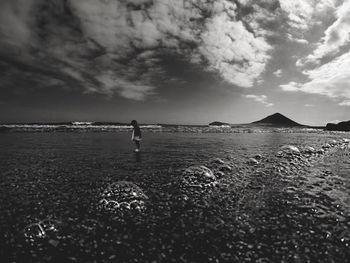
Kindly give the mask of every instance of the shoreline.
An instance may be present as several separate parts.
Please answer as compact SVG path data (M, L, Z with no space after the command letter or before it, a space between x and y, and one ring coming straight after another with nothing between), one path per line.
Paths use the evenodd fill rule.
M143 132L174 132L197 133L267 133L272 132L295 133L333 133L337 134L342 133L347 133L349 132L337 131L330 131L318 128L300 127L272 127L258 126L234 127L212 126L209 125L205 126L193 126L179 125L175 126L147 125L140 125ZM0 125L0 133L21 132L129 132L133 129L131 126L117 125Z

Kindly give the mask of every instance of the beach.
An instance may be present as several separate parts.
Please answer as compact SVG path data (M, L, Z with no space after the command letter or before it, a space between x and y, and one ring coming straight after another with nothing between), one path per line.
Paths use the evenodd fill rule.
M0 225L1 231L0 256L7 262L253 262L346 262L350 256L350 135L345 133L299 130L271 130L243 132L182 132L178 130L170 132L159 130L144 130L141 154L134 154L129 131L99 132L94 131L78 132L65 131L57 132L5 132L0 134L0 167L1 171L0 192Z

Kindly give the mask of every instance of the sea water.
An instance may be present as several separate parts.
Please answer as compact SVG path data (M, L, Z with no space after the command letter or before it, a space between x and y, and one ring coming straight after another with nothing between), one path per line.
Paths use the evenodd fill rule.
M76 262L96 261L165 262L184 262L203 261L207 262L280 261L302 262L314 260L327 262L333 260L341 262L349 258L350 230L350 165L347 144L341 142L347 134L266 132L262 133L188 133L144 132L140 153L133 153L134 147L128 132L64 132L50 133L12 132L0 134L0 225L2 236L0 246L2 259L30 262L60 260ZM143 209L133 210L126 204L127 211L114 213L100 208L101 196L111 186L119 183L126 185L134 184L143 197ZM213 170L221 168L214 164L217 157L227 166L218 177L217 184L209 187L185 187L181 184L184 169L196 165L203 165ZM282 157L277 154L283 145L291 145L302 149L308 145L316 149L324 149L324 153ZM132 185L126 193L131 196L135 191ZM326 145L333 140L339 143L330 147ZM251 164L251 158L258 159L256 163Z

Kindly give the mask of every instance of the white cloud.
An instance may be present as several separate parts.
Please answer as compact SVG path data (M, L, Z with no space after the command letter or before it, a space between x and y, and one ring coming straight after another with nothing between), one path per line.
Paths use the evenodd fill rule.
M340 49L342 47L350 42L350 1L346 0L342 5L337 8L336 13L336 19L332 25L328 27L324 33L322 40L318 45L314 52L307 57L305 62L318 63L320 59L326 56L331 55L335 55Z
M279 86L282 88L282 90L287 91L301 91L300 89L302 85L302 84L292 81L287 84L283 84Z
M88 35L122 57L134 51L133 46L143 49L161 46L172 49L181 54L188 51L181 50L182 43L191 43L198 47L191 51L191 62L204 64L200 57L204 58L209 64L208 69L219 72L224 79L233 84L243 87L251 87L258 76L264 71L266 63L269 58L268 53L272 48L261 35L257 37L245 27L241 21L237 21L237 6L230 1L220 0L214 2L208 1L190 1L180 0L176 1L168 0L155 0L148 10L129 11L128 7L124 2L112 1L99 2L94 0L76 0L71 2L75 8L75 12L81 17L85 29ZM256 30L260 29L256 23ZM205 16L211 13L210 17Z
M309 81L304 83L290 82L288 84L280 85L281 88L285 91L299 91L314 94L324 95L333 98L337 98L350 99L350 52L348 52L329 62L319 67L312 70L304 71L304 73L309 77Z
M278 76L278 78L282 76L282 69L279 69L274 72L273 73L277 78Z
M337 105L344 106L350 106L350 100L346 100L341 102Z
M350 43L350 0L340 1L329 1L327 2L323 1L323 5L316 5L312 14L310 13L311 17L315 17L315 13L320 16L321 11L326 14L334 15L334 22L324 31L324 36L316 46L315 50L309 55L303 58L297 59L296 66L300 68L308 66L309 70L304 70L303 74L309 78L306 82L298 82L292 81L286 84L280 85L282 90L292 92L303 92L313 94L323 95L335 99L340 99L344 100L338 104L341 106L348 106L350 99L350 51L344 53L340 53L341 48ZM325 10L333 10L334 14L325 12ZM324 58L327 58L326 63Z
M292 34L288 33L287 32L287 37L290 41L295 42L301 44L308 44L309 42L305 39L294 37Z
M297 28L300 29L307 29L308 25L308 21L307 21L311 16L313 12L313 8L311 5L310 1L300 0L292 0L294 1L286 0L280 0L280 5L282 9L283 10L288 14L289 22L292 26Z
M304 39L294 38L293 41L294 41L301 44L308 44L309 42L308 41Z
M211 20L207 25L207 30L202 35L203 43L198 50L206 57L210 64L209 69L218 70L227 81L242 87L251 87L255 81L264 70L266 62L269 58L268 52L272 47L262 38L256 37L246 29L241 21L231 21L227 14L223 13L211 19Z
M334 9L336 4L337 0L279 0L281 8L288 16L289 21L288 22L291 27L299 30L306 31L311 27L319 22L319 18L320 14L324 15L324 13Z
M275 104L267 102L267 96L265 95L255 95L250 94L246 95L243 95L243 97L250 99L252 99L257 102L264 104L266 107L270 107L274 105Z

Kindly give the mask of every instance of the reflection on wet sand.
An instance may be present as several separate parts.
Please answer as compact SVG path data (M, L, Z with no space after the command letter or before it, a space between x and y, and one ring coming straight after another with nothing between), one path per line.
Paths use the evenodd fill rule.
M124 134L105 134L102 141L97 134L60 134L48 136L38 134L21 137L11 134L0 144L5 145L12 140L12 146L2 147L6 153L0 159L2 174L0 194L4 204L1 208L0 219L4 237L0 245L7 250L5 261L30 262L46 261L75 262L95 261L102 262L128 262L137 260L145 262L193 262L197 261L230 262L345 262L349 257L350 234L349 215L350 180L348 176L350 169L349 162L350 150L348 141L336 136L297 134L278 134L278 142L274 144L274 134L210 135L200 135L166 134L148 135L149 141L147 156L141 162L141 152L131 156L129 140L123 144ZM110 146L120 136L118 150ZM56 143L61 140L66 144Z

